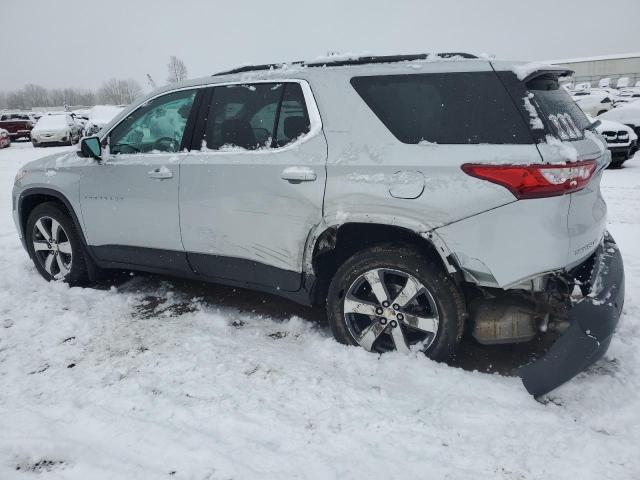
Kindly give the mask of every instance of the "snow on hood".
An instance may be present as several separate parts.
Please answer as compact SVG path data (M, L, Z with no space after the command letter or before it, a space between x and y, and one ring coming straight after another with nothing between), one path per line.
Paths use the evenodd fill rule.
M600 120L604 119L617 121L626 124L631 124L636 126L640 126L640 101L635 101L613 109L596 117Z
M623 130L629 133L631 140L638 138L633 130L633 129L626 125L625 124L614 121L602 119L598 117L600 124L595 129L600 133L607 131L616 131Z

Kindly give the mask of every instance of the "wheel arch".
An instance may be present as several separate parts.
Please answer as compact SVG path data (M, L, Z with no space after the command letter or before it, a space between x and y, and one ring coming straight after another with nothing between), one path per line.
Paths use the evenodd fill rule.
M52 202L59 204L69 215L73 222L79 237L86 251L87 244L81 224L77 215L71 203L64 194L54 189L38 187L39 188L30 188L23 191L18 198L17 210L22 237L25 238L25 230L27 219L34 208L43 203Z
M411 229L400 226L381 223L355 222L348 222L343 224L328 226L319 234L315 237L305 263L308 272L312 272L315 281L312 297L312 304L322 304L327 294L329 285L338 268L347 258L360 251L378 244L387 243L400 243L413 246L423 253L435 259L446 273L454 274L457 270L454 265L448 260L449 252L444 244L435 233L428 233L420 234Z

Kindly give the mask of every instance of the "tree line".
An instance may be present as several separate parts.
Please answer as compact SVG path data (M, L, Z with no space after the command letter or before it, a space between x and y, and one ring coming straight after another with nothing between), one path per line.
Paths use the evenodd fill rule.
M81 88L46 88L40 85L28 84L21 89L5 92L0 92L0 109L28 110L43 107L58 107L67 105L74 106L92 106L98 104L127 105L144 93L141 85L134 79L121 79L113 78L106 81L96 90ZM178 82L187 78L187 69L184 63L175 56L171 56L167 68L168 73L167 82L172 83ZM147 75L150 85L155 89L155 82Z
M6 92L0 92L0 109L14 109L27 110L42 107L57 107L66 105L85 106L91 106L97 104L112 104L117 105L130 103L136 98L142 94L142 87L135 79L117 79L113 78L103 83L99 89L94 90L79 88L66 88L62 89L56 88L48 89L40 85L28 84L17 90Z

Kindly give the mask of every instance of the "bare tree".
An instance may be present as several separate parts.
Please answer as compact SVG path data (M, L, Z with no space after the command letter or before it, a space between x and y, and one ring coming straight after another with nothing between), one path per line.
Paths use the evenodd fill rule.
M48 106L48 94L47 90L43 87L39 85L31 84L27 84L23 89L23 94L24 102L27 108L31 108L39 106Z
M169 76L168 74L167 81L170 83L176 83L186 79L187 77L187 69L183 61L177 57L172 55L167 65Z
M105 103L118 105L131 103L132 101L142 93L142 89L136 81L132 79L125 80L113 78L103 83L98 92L99 100Z

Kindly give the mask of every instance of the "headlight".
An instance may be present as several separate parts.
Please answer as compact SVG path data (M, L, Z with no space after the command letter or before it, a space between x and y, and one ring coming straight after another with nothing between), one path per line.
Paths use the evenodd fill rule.
M14 179L14 183L18 183L27 173L27 172L28 171L20 169L16 174Z

